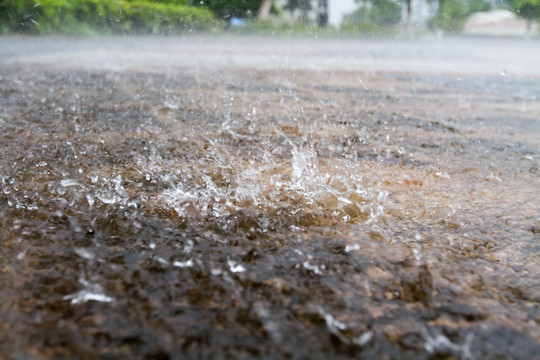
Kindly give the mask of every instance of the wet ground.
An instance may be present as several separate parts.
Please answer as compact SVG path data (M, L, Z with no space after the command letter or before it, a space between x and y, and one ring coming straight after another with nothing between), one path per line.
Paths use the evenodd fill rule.
M540 92L539 45L533 40L456 39L391 42L257 38L192 38L0 38L0 214L0 357L10 359L114 358L305 359L352 358L449 359L533 359L540 349L540 271L538 255L540 235Z

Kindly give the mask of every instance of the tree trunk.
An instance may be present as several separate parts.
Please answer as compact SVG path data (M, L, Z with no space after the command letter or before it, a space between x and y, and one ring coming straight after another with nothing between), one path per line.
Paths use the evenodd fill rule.
M328 23L328 0L319 0L319 4L317 22L319 27L326 27Z
M258 11L257 16L257 21L265 20L267 19L271 9L272 4L272 0L263 0L263 1Z
M411 33L412 27L411 29L412 23L412 0L406 0L406 12L407 10L406 19L406 31L409 35Z
M438 0L437 5L438 3L438 6L437 11L435 16L436 20L435 24L435 28L439 33L439 30L442 34L443 24L443 18L444 20L443 14L444 0Z

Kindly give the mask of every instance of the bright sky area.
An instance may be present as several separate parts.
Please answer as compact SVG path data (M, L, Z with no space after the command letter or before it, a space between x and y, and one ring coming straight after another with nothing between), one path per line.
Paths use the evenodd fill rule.
M341 21L342 21L343 15L351 12L355 9L357 5L354 0L329 0L329 22L336 27L340 25Z

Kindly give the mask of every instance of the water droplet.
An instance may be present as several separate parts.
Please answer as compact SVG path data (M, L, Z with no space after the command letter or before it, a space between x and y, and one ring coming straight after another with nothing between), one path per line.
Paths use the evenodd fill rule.
M361 347L363 347L370 342L374 335L374 332L370 330L369 330L367 331L366 331L358 338L354 340L354 343Z
M91 209L93 207L94 203L95 199L94 201L94 196L90 194L87 194L86 196L88 203Z
M246 268L240 264L238 264L234 261L228 260L227 262L230 268L230 271L234 273L245 272L246 270Z
M82 188L82 185L76 181L72 179L62 179L60 183L62 187L77 186L81 186Z
M173 262L173 266L183 268L191 267L193 266L193 262L190 258L190 260L184 261L175 261Z
M74 294L65 296L62 298L65 300L72 300L69 302L73 305L90 301L103 302L110 303L115 299L104 294L102 286L98 284L90 284L86 281L81 281L86 288Z
M322 275L321 267L320 269L317 265L312 264L308 261L306 261L302 264L305 269L309 270L318 275Z
M92 260L95 258L95 254L91 251L87 249L83 248L75 248L74 250L76 254L80 256L80 257L88 260Z

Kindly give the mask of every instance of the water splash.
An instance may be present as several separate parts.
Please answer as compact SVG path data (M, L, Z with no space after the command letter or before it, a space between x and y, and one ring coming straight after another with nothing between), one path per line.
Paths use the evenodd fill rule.
M167 187L156 198L159 202L172 209L182 218L197 220L224 218L241 213L258 221L257 227L265 228L269 222L282 221L276 218L287 219L293 225L322 225L334 223L356 223L368 221L373 222L384 215L384 205L387 193L376 188L376 181L364 175L361 167L349 161L337 162L321 161L313 146L309 144L302 146L297 145L283 133L277 133L285 138L289 149L289 157L263 149L256 157L248 158L235 154L234 150L214 140L206 141L206 147L209 151L204 158L198 159L196 163L185 163L177 164L154 155L150 162L140 161L142 168L138 170L152 178L160 178Z
M83 303L90 301L102 302L109 303L115 301L112 297L105 295L103 288L100 284L94 283L90 283L86 280L82 278L78 281L86 287L75 294L64 296L63 299L65 300L69 300L72 305Z
M421 328L421 333L425 340L424 349L430 354L434 356L453 356L459 359L466 360L470 360L474 358L470 349L470 344L473 338L472 332L468 334L464 344L457 344L453 342L441 333L434 336L425 328Z

